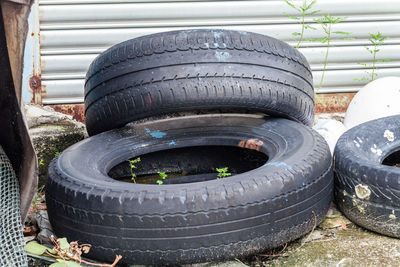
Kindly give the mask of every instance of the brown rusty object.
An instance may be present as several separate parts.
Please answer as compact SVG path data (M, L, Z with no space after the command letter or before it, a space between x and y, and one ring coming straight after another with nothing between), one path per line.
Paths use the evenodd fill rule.
M42 88L41 77L37 75L32 75L34 76L30 77L29 82L30 89L32 90L32 96L31 103L35 103L40 104L42 103Z
M62 105L49 105L56 111L65 114L70 115L74 118L73 119L83 123L85 123L84 108L84 104L64 104Z
M26 236L32 236L36 235L36 229L34 227L30 226L26 227L25 227L23 231L23 235Z
M353 93L342 93L322 94L318 94L315 101L315 113L339 113L346 112L348 106L356 93L352 92Z
M254 150L259 151L262 145L263 145L263 141L260 140L256 138L254 138L247 140L243 140L238 143L239 148L240 147Z

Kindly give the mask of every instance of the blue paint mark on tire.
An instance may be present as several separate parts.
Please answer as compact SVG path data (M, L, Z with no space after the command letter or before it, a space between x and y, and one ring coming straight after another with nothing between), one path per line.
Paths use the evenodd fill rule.
M152 137L157 138L159 139L164 137L167 134L164 132L162 132L158 130L154 131L149 130L151 129L145 128L145 131L152 136Z
M283 167L286 170L292 170L292 167L286 163L284 162L270 162L264 165L269 166Z
M176 144L174 140L173 140L167 145L171 146L175 146Z

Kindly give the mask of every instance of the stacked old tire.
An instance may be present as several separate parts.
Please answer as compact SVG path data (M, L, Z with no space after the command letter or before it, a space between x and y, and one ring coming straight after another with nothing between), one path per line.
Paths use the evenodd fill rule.
M59 155L50 165L46 196L50 220L56 234L70 239L93 244L89 256L102 261L112 261L116 254L123 255L122 261L129 264L177 264L224 260L253 254L282 245L307 233L324 218L332 198L333 190L332 162L328 146L321 136L310 128L314 115L314 95L310 67L302 54L282 41L256 33L221 30L186 30L161 33L136 38L113 46L95 59L88 70L85 88L85 113L87 129L91 137L72 146ZM180 177L166 179L163 184L149 183L132 183L118 179L132 174L125 161L140 157L141 161L134 169L137 180L143 175L151 175L164 171L172 177L172 173L181 173ZM227 166L233 175L218 179L214 169Z

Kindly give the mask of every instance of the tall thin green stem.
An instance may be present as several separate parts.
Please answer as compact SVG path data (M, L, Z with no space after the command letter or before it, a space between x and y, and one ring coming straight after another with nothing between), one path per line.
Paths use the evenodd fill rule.
M329 51L330 46L331 32L331 23L329 23L329 26L327 36L327 48L324 61L324 65L322 74L321 79L317 90L318 92L322 85L322 83L324 79L327 63Z
M299 48L300 45L303 39L304 32L305 26L305 11L303 8L302 13L302 28L300 38L296 46L296 49Z
M373 57L373 64L372 68L371 81L374 81L375 70L376 56L377 48L377 44L374 44Z
M372 49L367 46L365 48L373 57L372 68L372 72L366 71L364 72L367 74L366 77L363 77L360 79L355 78L354 80L361 81L366 81L371 82L369 81L374 81L376 76L378 76L377 72L378 68L376 65L377 62L384 62L393 61L390 59L377 59L377 54L380 50L381 49L377 49L384 44L384 40L385 40L389 37L384 37L378 30L378 34L369 33L370 37L369 41L373 44L373 49ZM366 63L358 63L361 65L365 67L369 67L370 66Z

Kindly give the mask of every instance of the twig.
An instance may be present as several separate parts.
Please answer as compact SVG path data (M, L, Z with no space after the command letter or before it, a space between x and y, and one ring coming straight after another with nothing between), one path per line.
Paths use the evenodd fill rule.
M285 257L285 254L282 254L283 250L284 252L287 247L288 243L285 243L284 247L283 247L279 253L275 254L259 254L259 256L266 257L271 257L269 258L278 257Z
M116 255L116 257L114 261L111 265L109 264L99 264L91 262L85 261L86 260L81 260L81 264L82 263L94 266L105 267L115 267L116 265L122 257L121 255Z
M314 223L313 227L311 231L304 240L305 240L305 242L304 242L297 248L296 248L295 252L296 251L306 244L307 243L306 240L312 235L317 225L317 220L316 215L314 211L312 211L312 212L314 219Z
M77 255L73 254L69 251L65 251L60 248L60 244L59 243L55 238L54 236L50 236L50 239L54 245L54 246L53 250L58 254L54 255L50 255L56 258L60 258L64 260L67 258L76 262L82 263L93 266L104 267L115 267L117 263L121 260L122 256L120 255L116 255L114 262L111 264L105 264L99 263L101 264L91 262L81 259L80 255L79 254L77 258ZM82 244L84 245L80 245L80 247L85 246L91 246L88 244ZM45 251L49 254L51 254L52 253Z
M56 258L63 258L61 256L54 254L50 253L47 249L45 252L46 257L47 256L48 256Z
M246 266L248 266L242 262L242 261L237 258L235 258L236 261Z

